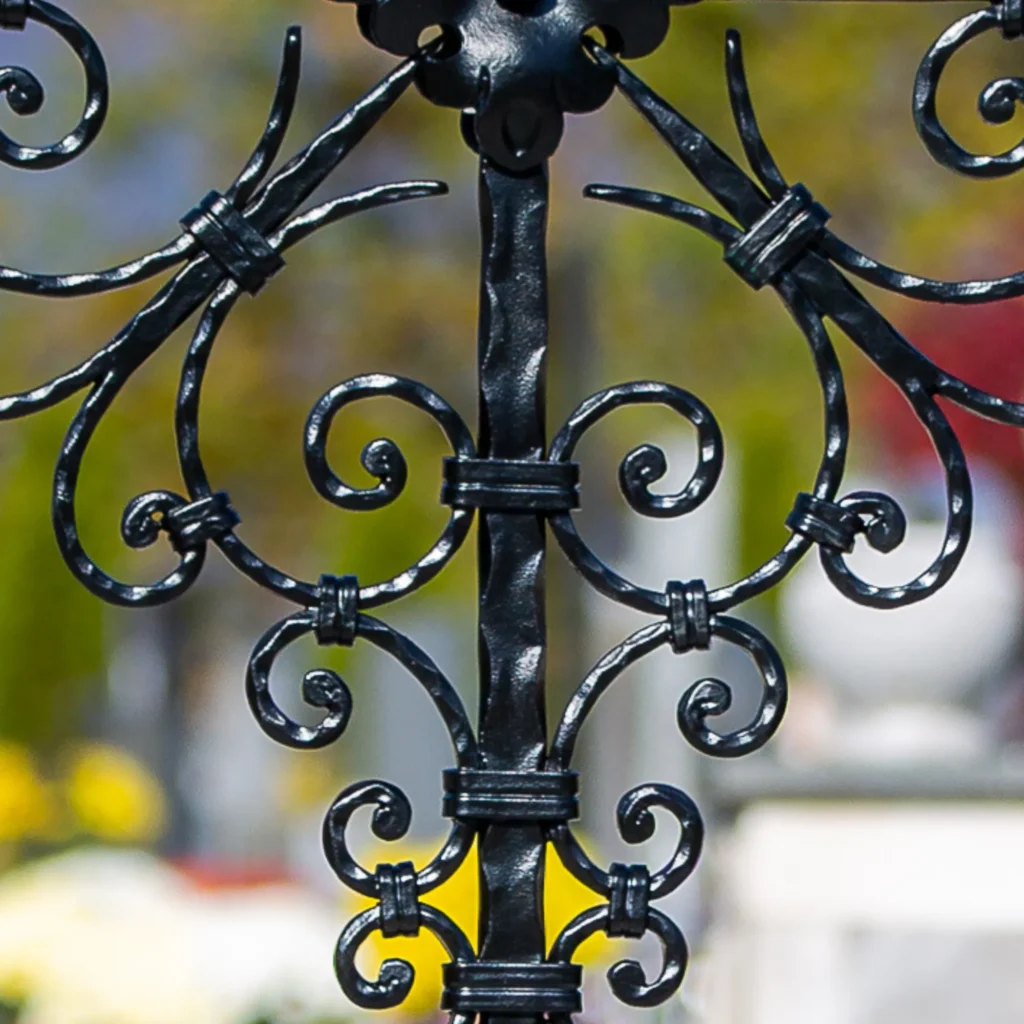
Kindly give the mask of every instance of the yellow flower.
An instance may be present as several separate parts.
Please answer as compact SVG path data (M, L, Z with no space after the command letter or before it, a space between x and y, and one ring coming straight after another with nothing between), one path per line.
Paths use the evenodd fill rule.
M0 1004L7 1004L17 1007L26 1002L32 993L34 987L29 973L18 965L0 965Z
M451 959L437 940L424 928L419 937L384 940L378 931L366 942L366 952L359 959L360 968L367 978L375 978L383 961L389 958L406 959L413 967L417 975L411 993L399 1009L399 1013L412 1020L432 1019L437 1013L442 991L442 966ZM566 870L555 852L549 848L546 864L545 913L548 945L577 914L602 902L601 897L581 884ZM424 896L422 901L446 913L462 930L475 946L479 904L477 851L475 846L466 861L448 882ZM574 959L581 964L593 963L604 959L608 941L601 936L595 936L584 944ZM400 847L395 855L388 849L388 859L397 862L410 859L420 867L437 852L436 848ZM363 899L358 905L359 911L373 904Z
M14 842L31 837L38 837L48 829L54 818L54 810L51 792L45 781L39 775L31 755L23 746L0 741L0 843Z
M90 744L79 748L73 756L66 779L66 797L69 809L80 830L103 840L137 842L151 841L159 837L165 824L165 804L162 791L158 783L142 764L122 750L101 744Z

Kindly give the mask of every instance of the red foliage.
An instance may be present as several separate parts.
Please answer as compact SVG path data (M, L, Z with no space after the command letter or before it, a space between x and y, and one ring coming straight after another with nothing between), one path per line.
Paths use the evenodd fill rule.
M183 858L174 862L177 869L183 873L196 888L204 890L251 888L293 882L294 878L277 862L257 863L244 863L214 859Z
M977 306L923 306L900 327L906 337L940 367L979 388L1010 400L1024 400L1024 300L1018 299ZM866 393L872 420L877 430L877 449L890 468L907 470L934 456L930 439L900 392L877 373L873 373ZM949 402L940 401L969 458L983 459L999 470L1024 495L1024 433L1018 428L999 424L963 410Z

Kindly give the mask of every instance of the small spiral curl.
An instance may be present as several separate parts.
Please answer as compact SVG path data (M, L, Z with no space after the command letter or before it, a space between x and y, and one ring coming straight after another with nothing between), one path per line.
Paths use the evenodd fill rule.
M710 623L712 637L739 647L750 655L762 678L762 691L758 708L752 721L745 727L723 734L712 729L707 720L727 712L732 702L731 690L723 681L706 679L693 684L683 695L677 713L679 727L685 738L699 751L717 757L738 757L760 748L774 735L784 715L788 697L786 672L781 657L765 636L746 622L729 616L714 615ZM552 742L548 763L556 770L569 766L583 724L601 697L616 679L639 660L661 647L672 644L673 628L668 621L647 626L636 632L602 658L579 686L567 705Z
M679 789L665 784L644 784L631 790L622 797L617 808L617 822L619 831L626 842L636 846L654 837L657 825L652 809L659 808L671 813L679 825L680 833L675 850L666 865L651 875L650 894L652 899L660 898L676 890L692 873L700 859L704 838L704 825L699 811L693 800Z
M668 917L652 907L648 912L647 929L659 938L663 948L663 965L658 977L652 982L648 982L641 964L634 960L619 961L610 968L607 975L612 990L618 999L626 1005L641 1008L655 1007L663 1004L679 990L685 974L689 958L688 946L680 930ZM582 943L599 931L608 929L609 911L607 907L595 907L580 914L563 930L553 945L549 959L556 962L569 962Z
M425 411L435 419L445 433L456 456L472 458L476 451L467 427L452 407L427 387L414 381L383 374L368 374L345 381L332 389L319 400L308 418L305 435L305 458L308 474L317 491L329 501L345 509L363 511L380 509L394 501L404 490L408 474L406 461L397 445L389 439L377 439L364 448L361 458L362 466L380 482L375 487L362 489L348 486L330 468L326 454L329 432L336 416L345 407L359 400L374 397L395 397Z
M264 732L279 743L297 749L320 749L334 742L345 732L352 712L351 692L342 678L334 670L316 669L306 673L303 680L302 697L308 705L325 710L326 714L320 723L311 727L300 724L282 710L271 694L269 681L274 662L285 648L302 637L313 633L316 628L316 617L314 612L301 612L291 616L269 629L260 639L249 661L246 678L246 690L250 708Z
M973 524L973 490L964 451L944 412L926 386L915 378L901 383L901 388L933 442L946 478L946 514L945 533L941 547L929 566L907 583L891 586L881 586L862 579L847 564L843 551L821 547L820 556L823 567L832 584L845 596L864 606L882 609L901 607L924 600L941 588L954 575L966 552ZM852 509L861 519L868 542L881 551L890 551L902 541L906 524L905 514L889 496L869 492L860 492L847 497L845 507Z
M375 837L388 843L402 839L408 832L412 818L412 808L406 795L396 786L385 781L373 780L351 785L342 792L329 809L323 825L323 844L329 864L343 882L361 895L378 897L375 875L358 864L349 849L345 833L353 815L361 808L372 807L371 829Z
M174 549L180 554L203 551L208 542L218 539L231 532L240 520L226 493L219 492L191 503L177 493L165 491L152 491L133 499L126 508L121 521L121 534L126 544L137 550L153 545L161 532L167 533Z
M860 491L851 493L837 502L841 508L851 511L862 520L864 536L872 548L883 553L888 553L896 549L905 539L907 524L906 516L899 504L889 496L879 492Z
M51 514L58 547L69 569L89 591L104 601L123 607L151 607L167 603L181 596L196 582L205 564L206 542L175 545L179 562L159 581L148 585L125 583L110 575L95 562L85 549L79 534L76 501L83 457L98 424L130 374L130 370L112 370L90 392L72 421L58 455L52 493ZM143 495L129 503L122 517L121 532L127 544L137 550L154 542L160 529L167 528L168 517L188 506L185 499L171 492L158 491Z
M714 416L705 404L684 389L660 382L638 381L611 387L591 397L575 410L552 443L550 457L552 461L570 461L584 433L615 410L628 405L658 404L666 406L684 417L696 428L698 436L698 453L697 464L687 485L676 494L658 495L650 492L650 485L665 476L668 470L667 458L660 448L647 443L629 452L620 466L619 481L624 496L634 510L644 515L662 518L676 517L694 511L710 496L720 477L724 455L722 435Z
M716 732L708 723L709 719L725 714L732 706L732 690L726 683L716 678L701 680L689 688L680 701L677 712L677 722L682 733L691 745L701 752L712 756L732 758L743 756L760 748L774 735L785 713L788 693L785 667L779 654L763 634L742 620L720 615L714 618L712 626L713 635L745 650L752 658L762 680L761 698L753 720L746 726L725 734Z
M1015 23L1014 0L1005 1L968 14L946 30L929 50L919 66L913 92L913 112L917 131L934 159L945 166L970 176L990 178L1010 175L1024 166L1024 141L999 155L982 155L971 153L956 142L941 123L937 111L937 93L942 75L950 59L971 40L988 31L1000 28L1008 39L1020 34ZM1012 118L1017 104L1024 103L1024 78L1004 77L988 84L979 96L978 107L983 118L991 124L1005 124Z
M361 459L363 467L379 481L374 487L351 488L329 467L326 452L330 430L338 413L347 406L359 400L375 397L397 398L429 414L442 429L455 456L470 459L475 456L475 446L468 428L455 410L431 389L415 381L384 374L370 374L353 378L338 385L322 397L308 417L305 434L305 463L309 477L319 494L332 503L347 510L368 511L383 508L395 500L404 490L408 477L406 460L396 444L389 439L377 439L364 448ZM433 547L412 567L389 580L363 588L359 598L363 607L370 608L395 599L418 588L431 579L448 563L464 542L473 519L473 510L453 509L445 530Z
M631 405L657 404L665 406L684 417L696 428L698 444L697 461L688 483L678 492L671 494L654 494L649 487L667 473L668 465L665 453L654 445L642 445L628 454L620 466L619 483L626 501L638 514L658 518L678 517L694 511L709 497L718 483L724 462L724 443L720 429L709 408L691 393L669 384L651 381L637 381L608 388L586 400L574 411L552 443L549 457L552 462L570 462L585 432L618 408ZM646 613L663 614L667 607L666 595L639 586L627 580L602 563L580 536L570 512L550 516L551 527L561 547L576 569L600 592L613 599Z
M45 95L42 85L36 77L26 69L18 67L0 68L0 90L4 93L7 102L12 111L21 116L30 116L40 111L44 103Z
M650 486L668 474L668 461L664 451L655 445L643 444L626 455L620 466L619 473L620 488L631 508L643 515L660 518L671 518L690 512L699 505L714 486L708 486L705 474L697 474L682 492L674 495L659 495L651 492ZM714 453L709 450L706 464L714 459Z
M131 548L140 550L153 545L159 537L162 530L162 522L168 513L185 506L188 502L181 495L167 491L153 491L139 496L132 500L125 509L121 524L121 535L125 543Z
M108 74L103 56L94 40L80 23L46 0L27 0L17 22L8 22L0 27L16 28L24 26L24 20L35 21L55 31L74 50L86 75L86 100L82 115L77 126L59 141L44 147L23 146L0 130L0 162L19 168L38 170L53 169L69 162L87 149L98 135L106 119L109 102ZM20 116L34 115L42 108L45 98L44 88L33 73L22 67L2 67L0 71L0 88L11 110Z
M992 81L982 90L978 100L978 109L983 118L990 123L996 125L1008 123L1016 113L1017 104L1024 103L1024 78L1008 77Z
M381 1010L397 1008L409 996L415 980L415 970L407 961L391 958L385 960L375 981L365 978L358 970L356 959L360 948L374 931L381 930L381 907L374 907L357 916L345 929L338 941L335 956L335 969L343 991L349 1000L364 1009ZM433 933L443 944L453 961L473 961L475 957L471 944L464 934L447 915L428 905L420 904L421 925Z
M619 832L627 843L638 845L651 839L656 832L657 822L652 812L656 807L666 811L679 823L679 834L675 849L665 865L651 874L649 893L651 899L663 898L680 887L690 876L700 859L705 835L703 821L695 802L679 789L668 785L651 783L635 787L620 798L616 815ZM565 867L582 883L601 895L608 896L611 888L611 873L598 867L585 852L576 839L569 825L560 823L548 829L548 835Z

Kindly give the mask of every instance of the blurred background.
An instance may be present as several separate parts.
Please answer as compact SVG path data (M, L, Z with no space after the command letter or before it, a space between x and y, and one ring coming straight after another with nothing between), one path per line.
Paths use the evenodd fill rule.
M244 665L258 635L290 610L234 573L215 552L189 596L168 608L131 612L105 607L74 582L55 549L48 512L53 463L76 400L0 430L0 1017L7 1024L333 1024L371 1019L346 1004L332 976L331 952L341 925L361 907L333 878L320 853L320 818L348 782L378 775L402 785L416 809L412 831L397 852L365 840L364 862L429 859L441 834L439 773L451 760L441 722L402 670L363 649L329 657L353 688L356 712L345 739L321 754L284 751L261 734L243 700ZM740 610L780 646L792 674L792 709L771 748L741 763L714 763L687 750L674 725L676 701L692 681L715 673L736 688L735 725L757 701L754 668L730 651L648 657L604 699L583 737L584 835L602 860L660 860L675 841L668 822L645 847L627 849L613 829L616 799L637 782L671 781L697 798L711 832L702 867L666 907L682 922L694 958L680 999L660 1010L630 1014L611 1000L600 968L589 971L585 1020L773 1024L1015 1024L1024 1018L1024 661L1022 657L1024 437L954 412L979 492L976 534L960 574L933 602L895 613L860 610L832 593L813 555L781 589ZM452 195L344 222L290 253L288 270L234 313L214 353L202 410L206 467L244 516L241 535L267 559L308 580L328 571L379 580L412 563L443 528L437 492L444 441L432 423L398 403L369 402L347 411L332 434L332 464L357 483L362 445L386 433L408 456L411 483L398 503L372 515L345 514L317 499L301 460L304 417L326 389L354 374L381 370L422 379L474 422L477 254L474 160L460 139L456 117L409 93L325 186L324 197L391 179L441 177ZM672 489L687 478L695 454L689 428L667 412L640 409L612 417L585 441L583 532L598 553L630 578L661 589L667 579L735 580L782 546L794 494L810 487L822 446L821 397L804 342L773 294L750 292L707 240L677 224L581 199L587 182L629 183L707 202L650 130L618 99L598 114L571 120L553 168L551 431L584 396L613 382L651 377L689 388L713 408L727 439L727 471L714 497L692 517L640 522L617 493L616 466L631 446L654 440L670 454ZM351 5L311 0L65 0L100 42L112 72L109 124L89 153L63 170L39 175L0 169L2 262L47 272L101 268L164 243L187 208L237 174L265 124L286 25L306 26L304 87L285 153L293 153L394 63L361 40ZM932 164L912 127L909 96L918 59L968 4L707 3L675 11L669 41L635 70L738 158L722 71L725 28L742 28L753 95L766 137L789 180L807 182L843 237L878 258L924 275L961 277L1003 274L1024 265L1018 183L964 181ZM124 549L117 530L126 501L151 488L178 489L172 408L187 331L141 368L105 419L85 463L79 504L83 540L96 561L125 580L154 580L172 561L162 545L141 553ZM909 581L941 547L942 480L926 438L893 389L836 333L851 395L854 458L848 487L873 486L897 495L912 518L906 545L886 558L858 552L853 564L878 583ZM47 379L102 345L154 292L151 284L88 300L0 301L0 380L5 394ZM870 298L942 366L1012 399L1024 398L1024 328L1018 301L967 309L928 307L867 289ZM591 664L643 620L587 591L551 545L550 716L554 719ZM475 712L474 556L471 542L437 582L384 614L432 654ZM0 60L35 69L50 93L41 116L2 123L26 142L51 142L75 120L81 104L80 69L56 37L36 27L0 35ZM952 62L939 110L966 147L991 153L1016 143L1020 128L984 126L974 100L986 81L1019 68L1020 48L990 33ZM386 944L419 969L414 995L394 1020L434 1021L443 954L430 937ZM596 899L550 863L548 914L551 933ZM278 698L298 715L301 672L326 660L312 643L278 666ZM474 934L474 866L468 863L435 900ZM636 950L595 938L581 953L595 969ZM643 940L639 958L656 971L658 947Z

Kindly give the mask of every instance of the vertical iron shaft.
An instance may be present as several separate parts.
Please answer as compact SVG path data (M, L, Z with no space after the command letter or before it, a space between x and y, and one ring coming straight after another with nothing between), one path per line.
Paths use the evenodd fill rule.
M480 174L480 212L482 232L482 272L479 341L480 406L480 458L539 460L545 458L545 394L548 328L546 245L548 186L546 166L514 176L483 159ZM479 648L481 683L479 737L483 766L493 770L538 770L546 747L544 688L546 645L545 586L545 523L536 513L486 512L481 515L479 533ZM484 960L538 962L546 955L543 913L544 837L538 824L489 824L483 828L479 842L481 896L480 955ZM541 1019L487 1015L484 1024Z

